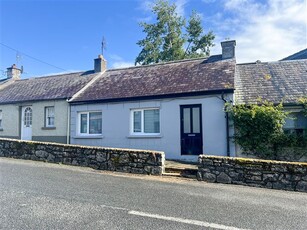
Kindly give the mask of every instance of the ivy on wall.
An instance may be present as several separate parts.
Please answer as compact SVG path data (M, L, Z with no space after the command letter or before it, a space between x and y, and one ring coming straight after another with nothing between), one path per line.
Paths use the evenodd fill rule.
M305 116L307 117L307 97L303 97L298 99L298 103L302 105L303 107L303 111Z
M252 154L261 158L268 159L280 159L284 148L292 148L294 153L298 147L298 149L307 148L307 136L301 135L290 134L284 132L283 127L288 114L284 109L281 103L278 106L268 102L265 102L259 105L255 104L247 105L238 105L234 106L230 104L226 104L226 108L234 122L236 130L234 137L234 141L241 146L244 153L248 154ZM307 156L307 151L305 151L305 152Z

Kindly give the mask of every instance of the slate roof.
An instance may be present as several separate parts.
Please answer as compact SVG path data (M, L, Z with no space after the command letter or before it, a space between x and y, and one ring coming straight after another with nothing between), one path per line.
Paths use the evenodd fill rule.
M108 70L84 91L72 99L71 102L100 101L133 100L144 97L147 98L151 97L155 98L160 97L170 97L186 93L210 92L224 90L233 91L234 87L235 59L221 60L221 55L216 55L207 58L178 61L165 63L119 69Z
M289 60L294 60L303 59L307 59L307 48L305 49L300 51L285 58L280 61Z
M275 103L279 103L283 100L284 104L296 104L298 98L305 96L307 96L307 60L295 60L293 61L283 61L264 63L256 63L238 64L236 68L236 76L235 85L236 89L235 91L236 103L240 104L243 103L259 103L258 99L266 100Z
M88 72L82 72L50 76L46 77L41 77L17 80L8 85L0 90L0 104L15 103L19 102L32 101L48 100L61 99L65 99L70 98L88 83L91 79L97 75L93 73L93 70Z
M1 79L0 80L0 85L5 83L9 81L11 79L5 78Z

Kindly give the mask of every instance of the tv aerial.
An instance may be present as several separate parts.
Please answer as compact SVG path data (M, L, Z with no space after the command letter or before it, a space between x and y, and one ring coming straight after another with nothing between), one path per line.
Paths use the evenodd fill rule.
M106 50L107 45L105 37L103 35L101 45L101 54L104 55L104 51Z

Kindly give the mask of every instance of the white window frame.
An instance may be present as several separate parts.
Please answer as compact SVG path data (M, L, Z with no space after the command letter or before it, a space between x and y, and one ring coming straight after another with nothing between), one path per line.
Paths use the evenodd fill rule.
M55 127L55 107L53 106L46 106L45 109L45 127ZM49 111L48 113L49 109L48 111L49 108L53 108L53 114L54 124L52 125L48 124L48 118L52 116L49 116Z
M92 113L97 113L97 112L101 113L102 116L102 111L81 111L77 113L77 135L80 136L98 136L102 135L102 131L101 132L101 133L90 134L89 131L89 114ZM86 114L87 116L87 132L85 133L81 133L81 116L82 114ZM102 126L101 129L102 130Z
M157 108L147 108L131 109L130 112L130 135L132 135L139 136L137 135L144 136L157 136L161 135L161 110L158 106ZM144 130L144 111L146 111L147 110L159 110L159 133L145 133ZM136 112L139 111L141 112L141 132L134 132L134 112Z
M0 129L4 128L3 127L2 125L3 121L3 113L1 109L0 111Z

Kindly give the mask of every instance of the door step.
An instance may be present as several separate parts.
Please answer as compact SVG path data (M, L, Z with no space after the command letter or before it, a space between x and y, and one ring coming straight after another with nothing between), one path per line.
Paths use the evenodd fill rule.
M161 175L166 176L177 177L181 177L181 174L179 173L166 172Z
M171 168L167 167L166 169L165 167L165 173L163 173L163 176L171 176L180 177L191 178L195 179L197 176L197 169L181 168Z

